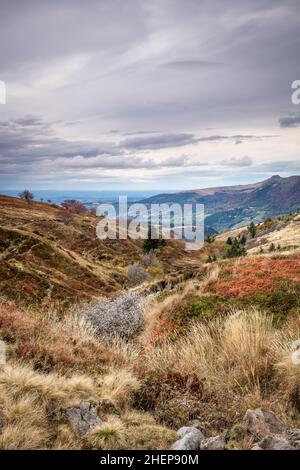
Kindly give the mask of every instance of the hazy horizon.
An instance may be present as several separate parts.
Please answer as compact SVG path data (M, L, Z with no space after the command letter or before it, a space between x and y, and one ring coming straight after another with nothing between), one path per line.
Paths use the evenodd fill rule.
M76 194L76 192L80 194L83 193L107 193L116 194L120 193L125 195L138 194L138 193L143 194L155 195L169 192L172 193L183 191L190 191L203 189L207 189L215 187L214 185L203 187L184 189L180 188L174 189L152 188L141 190L143 189L130 189L119 187L113 189L109 189L89 188L91 189L71 188L58 189L52 188L34 188L30 187L26 188L22 187L16 188L0 188L0 195L2 190L4 195L13 195L17 196L20 191L27 189L40 193L42 192L47 193L72 193ZM258 183L262 181L260 180L251 181L245 182L235 183L238 185L244 185ZM275 176L279 176L285 178L279 174L274 174L269 177ZM224 186L232 186L235 184L226 184ZM300 177L300 175L293 174L292 176L296 176Z

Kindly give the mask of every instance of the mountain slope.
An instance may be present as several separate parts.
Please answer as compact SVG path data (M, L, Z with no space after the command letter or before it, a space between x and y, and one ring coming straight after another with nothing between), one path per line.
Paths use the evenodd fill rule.
M161 194L147 199L143 202L148 204L155 203L197 203L205 205L206 219L206 227L211 227L219 232L226 228L231 228L247 224L252 219L258 222L269 216L274 216L289 213L297 210L300 205L300 176L294 176L283 178L277 175L275 175L264 181L255 184L219 187L180 192L173 194Z

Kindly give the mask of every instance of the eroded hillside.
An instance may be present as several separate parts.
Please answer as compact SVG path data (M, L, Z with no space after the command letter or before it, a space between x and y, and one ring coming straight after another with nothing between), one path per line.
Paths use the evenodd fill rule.
M139 260L142 255L142 242L128 240L99 240L96 236L96 228L99 218L90 213L76 214L57 206L38 202L28 202L15 198L0 196L0 294L4 299L12 300L18 305L60 308L64 309L72 304L97 298L101 295L110 296L127 285L125 268L132 263ZM172 277L192 273L199 263L197 254L184 252L183 244L174 242L166 245L162 253L158 255L161 267L152 277L156 279L166 274Z

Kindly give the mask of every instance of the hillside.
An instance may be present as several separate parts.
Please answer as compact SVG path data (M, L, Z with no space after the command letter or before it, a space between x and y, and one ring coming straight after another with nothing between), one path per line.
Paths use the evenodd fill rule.
M275 175L264 181L255 184L219 187L180 192L173 194L162 194L146 199L144 202L148 204L155 203L197 203L205 205L206 221L207 229L211 228L219 232L225 229L246 225L252 219L256 222L260 222L266 218L296 211L300 204L300 176L294 176L283 178L277 175Z
M0 195L0 296L7 300L12 300L18 305L42 307L46 309L52 307L64 309L74 303L96 299L101 295L110 296L127 286L125 268L132 263L139 261L142 255L142 243L129 240L99 240L96 236L96 226L99 220L97 217L87 212L83 214L75 214L58 206L33 201L29 203L20 199ZM163 252L159 255L160 269L153 278L158 278L166 273L173 277L181 273L191 273L198 263L196 254L185 253L183 243L168 243Z
M198 253L185 253L182 244L170 241L160 249L147 267L149 278L134 288L128 284L125 267L133 261L142 262L143 256L139 241L99 241L94 234L97 218L90 214L72 214L55 206L1 197L1 272L0 339L5 343L7 362L0 367L0 449L171 449L293 449L300 448L300 383L299 379L300 297L300 222L298 214L268 220L255 227L254 237L246 227L209 238ZM246 251L238 256L232 249L236 239L243 242ZM184 436L182 427L190 427Z
M281 216L274 219L269 218L257 225L257 231L256 235L253 239L248 236L248 239L246 245L248 254L251 255L267 253L272 244L281 252L298 252L300 249L300 215L298 213L285 216ZM237 229L227 231L217 236L216 240L224 242L230 237L238 237L248 233L247 227L241 227Z

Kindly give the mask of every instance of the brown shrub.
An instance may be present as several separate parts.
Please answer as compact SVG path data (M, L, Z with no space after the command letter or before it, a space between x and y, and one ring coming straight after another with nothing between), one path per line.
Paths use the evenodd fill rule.
M130 286L137 286L141 284L149 279L149 275L147 270L138 262L136 262L131 265L129 265L126 269L126 275L128 279Z
M67 316L66 328L61 327L64 323L54 323L48 318L40 318L34 317L27 313L16 309L12 306L5 304L0 304L0 330L1 338L10 345L9 352L10 356L17 359L28 360L32 363L35 368L47 371L52 370L63 371L84 369L82 370L104 371L113 363L123 363L123 358L110 347L88 337L86 332L80 337L78 330L75 335L74 324L70 327L70 321ZM78 328L81 324L75 321Z
M63 207L69 211L78 214L85 213L87 210L85 206L80 201L74 200L65 200L62 204Z

